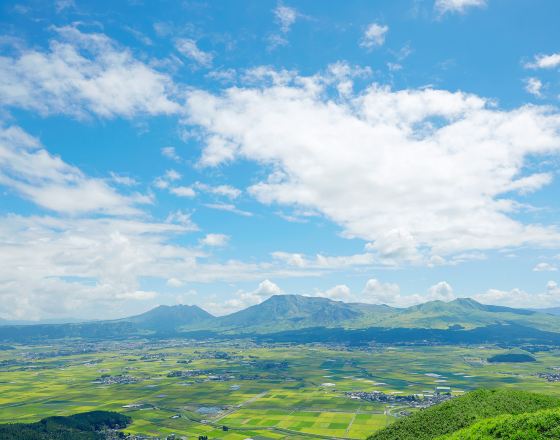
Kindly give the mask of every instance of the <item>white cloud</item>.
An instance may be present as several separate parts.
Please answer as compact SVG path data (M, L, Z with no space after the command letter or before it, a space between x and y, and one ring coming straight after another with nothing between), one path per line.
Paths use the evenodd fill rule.
M266 279L260 283L257 288L253 293L256 295L264 297L268 297L273 295L277 295L282 293L282 289L278 285L267 279Z
M193 189L193 188L186 186L180 186L176 187L173 187L169 189L171 193L180 197L185 197L190 198L195 197L196 193Z
M188 96L186 110L191 124L199 127L207 142L200 161L201 166L215 166L238 159L252 160L270 171L268 177L250 187L248 192L264 204L276 204L319 212L342 227L345 236L361 238L371 243L368 249L381 255L413 261L420 255L445 257L451 254L524 245L551 246L560 244L560 235L555 227L523 223L511 215L522 207L511 194L538 190L550 181L551 173L526 174L524 166L529 158L560 153L560 114L547 107L527 106L506 110L497 109L493 102L472 94L431 89L394 90L375 84L360 93L351 93L332 100L330 92L337 84L321 75L305 77L281 71L272 85L264 79L260 86L227 89L219 95L193 89ZM266 78L275 78L269 71Z
M536 265L533 269L533 271L538 272L547 272L556 271L558 270L556 266L549 264L551 263L541 262Z
M548 55L544 54L540 54L535 56L533 61L525 64L525 67L531 69L551 69L560 66L560 53L555 53Z
M534 77L530 77L525 80L525 89L526 91L534 96L538 97L542 97L542 92L543 84L539 79Z
M233 213L234 214L246 217L251 217L254 215L251 212L239 209L234 205L233 204L221 203L208 203L203 205L206 207L212 209L224 211Z
M464 14L469 8L478 7L483 7L487 5L487 0L436 0L434 6L440 15L443 15L449 12L454 13L459 13Z
M360 46L365 48L370 49L381 46L384 44L387 32L389 31L389 27L386 25L382 25L375 23L371 23L367 28L360 42Z
M273 11L276 21L280 27L279 32L271 34L267 36L268 50L273 50L279 47L289 45L286 36L290 31L292 26L295 22L299 15L295 9L281 4L279 4Z
M193 186L197 189L205 192L210 193L215 195L224 196L231 199L237 199L241 194L241 190L232 186L228 185L221 185L213 186L200 182L196 182Z
M213 55L207 52L200 50L197 45L196 41L189 39L178 39L175 44L178 51L186 57L194 61L201 66L206 67L211 67L213 59Z
M407 307L413 305L435 300L448 301L455 299L452 287L445 281L440 282L432 286L423 294L417 294L405 295L401 294L400 288L398 284L390 283L383 283L374 278L367 281L360 297L360 301L376 304L385 304L398 307Z
M167 146L169 147L163 147L161 150L162 155L167 158L172 160L178 162L181 160L180 156L176 153L176 149L171 146Z
M177 210L170 213L169 214L166 219L166 223L173 224L177 224L183 226L184 230L191 231L195 231L199 230L198 226L192 221L190 213L186 213L180 210Z
M75 4L74 0L56 0L55 3L55 8L57 13L59 13L67 9L76 7L75 6Z
M0 57L0 101L3 106L13 106L37 111L43 115L59 113L82 117L91 113L103 117L109 118L117 116L132 117L139 114L171 114L179 111L179 106L174 100L175 86L170 77L135 59L129 50L120 46L103 34L95 33L82 33L77 27L66 26L55 29L57 37L49 41L49 49L45 51L33 49L18 49L13 57Z
M39 140L31 136L18 127L12 127L4 128L0 127L0 184L12 189L23 197L44 208L53 211L70 214L80 214L93 212L116 215L121 214L133 214L139 212L135 205L142 203L150 203L150 198L138 194L127 196L122 195L111 187L104 180L87 177L77 168L66 163L60 158L52 155L43 148Z
M346 285L342 284L341 285L337 285L325 291L316 291L314 296L322 297L337 301L343 301L347 302L352 301L352 296L350 288Z
M111 180L117 184L119 185L128 186L134 186L138 185L138 181L135 179L129 176L117 174L117 173L112 172L110 173L111 177Z
M260 303L270 296L283 293L282 289L277 285L268 279L266 279L260 283L256 289L252 291L238 290L230 299L220 302L210 301L205 304L204 308L209 310L218 315L228 314Z
M376 260L375 255L371 253L367 253L341 256L326 256L318 253L314 258L310 258L300 253L290 253L279 251L270 253L273 258L291 266L303 268L324 269L334 269L332 270L356 266L371 266Z
M167 279L166 285L173 288L179 288L184 286L184 282L183 282L179 279L174 277Z
M560 306L560 288L555 281L549 281L544 292L530 293L518 288L507 291L496 289L490 289L483 293L472 296L476 300L486 304L494 304L507 306L517 308L541 308L556 307Z
M32 319L65 316L92 318L103 318L125 316L145 310L147 302L156 298L155 290L142 288L143 279L157 280L175 288L190 283L223 283L256 280L273 277L280 278L317 275L310 271L287 269L269 262L252 263L230 260L222 263L209 260L209 256L200 249L185 247L175 243L176 238L197 229L187 213L178 211L171 214L165 223L115 218L81 218L27 217L12 215L0 217L0 317L14 319ZM265 282L252 292L246 292L248 300L260 301L268 294L280 292L271 282Z
M205 237L200 240L200 242L202 245L214 247L219 247L226 246L231 238L228 235L211 233L206 235Z
M275 49L280 47L287 46L289 43L287 39L283 36L278 34L272 34L267 37L268 47L267 45L269 51L275 50Z
M432 286L428 289L428 293L430 297L435 298L442 300L447 301L454 299L453 289L450 284L444 281L442 281Z
M156 188L161 189L168 189L172 193L179 196L188 197L193 197L195 194L193 188L185 187L171 187L172 183L176 181L181 179L182 175L177 171L172 169L168 169L163 175L156 178L153 183Z
M366 283L361 295L360 300L363 302L378 304L393 304L401 298L399 284L391 283L383 283L376 279L369 279Z
M293 8L283 5L278 5L274 10L274 15L280 26L282 32L286 33L290 31L291 27L295 22L298 16L297 11Z

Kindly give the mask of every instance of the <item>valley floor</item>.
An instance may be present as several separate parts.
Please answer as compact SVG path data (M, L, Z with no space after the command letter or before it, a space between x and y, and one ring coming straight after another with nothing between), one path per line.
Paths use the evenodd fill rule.
M17 346L12 350L0 351L0 423L35 421L50 415L64 415L93 410L117 411L132 417L133 423L124 432L159 437L174 434L187 437L206 435L211 439L362 439L393 421L404 412L417 410L406 402L380 402L360 399L358 393L382 392L387 396L434 395L438 386L457 395L481 387L508 387L560 396L560 386L539 373L553 374L560 365L559 350L535 352L537 362L490 364L485 359L505 350L495 347L470 347L442 346L426 347L380 346L358 349L324 345L259 346L246 342L210 343L175 341L130 341L86 344L75 342L46 346Z

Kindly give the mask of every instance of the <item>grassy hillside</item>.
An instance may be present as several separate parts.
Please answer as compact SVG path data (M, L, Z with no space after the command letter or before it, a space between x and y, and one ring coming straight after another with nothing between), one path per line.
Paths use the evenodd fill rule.
M496 390L487 390L481 389L436 406L418 412L408 417L400 419L393 424L369 437L370 440L429 440L451 434L461 429L466 428L482 420L502 415L512 415L560 407L560 399L555 397L532 393L504 389ZM479 437L486 439L495 437ZM520 439L532 437L516 437ZM452 437L459 439L464 437Z
M560 439L560 410L556 409L550 409L530 413L514 415L504 415L493 418L480 421L469 427L458 431L452 434L440 437L436 440L488 440L492 439L511 440L539 440Z

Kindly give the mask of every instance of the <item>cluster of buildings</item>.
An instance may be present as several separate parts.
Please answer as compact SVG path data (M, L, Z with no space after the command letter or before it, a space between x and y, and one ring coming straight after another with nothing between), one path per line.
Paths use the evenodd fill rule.
M545 372L537 373L536 376L540 378L546 379L549 382L560 382L560 371L556 371L558 372Z
M128 375L117 375L113 376L104 374L93 381L92 383L95 384L111 385L116 384L132 384L137 383L141 381L139 378Z
M418 408L426 408L441 403L454 397L448 390L437 390L433 393L428 393L407 395L395 394L389 394L379 391L366 392L362 391L354 392L347 392L344 394L352 399L358 399L373 402L378 402L392 404L405 404L408 406Z

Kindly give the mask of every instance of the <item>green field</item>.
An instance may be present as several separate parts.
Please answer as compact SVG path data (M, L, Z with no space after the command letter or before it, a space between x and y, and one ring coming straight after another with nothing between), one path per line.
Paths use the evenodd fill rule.
M136 342L90 345L86 346L75 343L53 346L16 346L16 350L0 351L0 423L35 421L50 415L66 415L95 409L117 411L132 417L133 422L126 432L156 436L175 435L189 437L206 433L211 439L274 439L337 438L362 439L395 420L395 416L407 407L348 398L346 391L382 391L386 393L419 394L433 391L436 386L449 386L455 395L480 387L509 387L560 396L558 384L548 382L534 375L560 365L559 351L536 352L537 362L518 364L488 364L485 359L504 350L491 347L378 347L358 350L317 345L283 346L256 346L249 343L191 343L180 341ZM92 383L103 375L116 376L122 374L135 377L136 383ZM169 377L168 373L180 370L197 370L188 377ZM70 350L77 354L61 355L60 350ZM89 352L80 355L85 347Z

